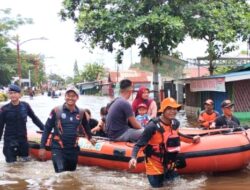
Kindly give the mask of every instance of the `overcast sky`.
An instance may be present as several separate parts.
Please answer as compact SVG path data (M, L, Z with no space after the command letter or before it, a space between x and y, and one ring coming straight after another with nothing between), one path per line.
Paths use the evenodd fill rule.
M45 37L49 40L35 40L22 44L20 48L28 53L41 54L49 58L45 59L46 71L64 75L73 76L73 66L76 59L80 70L82 70L84 64L94 62L104 63L106 67L115 70L115 55L99 49L94 50L91 54L89 49L83 47L83 44L74 41L74 27L73 23L69 21L65 22L61 21L58 14L61 8L62 0L0 0L0 9L11 8L13 16L19 14L23 17L33 19L34 24L23 26L18 29L13 35L19 34L21 42L33 38ZM194 58L198 56L204 56L206 44L201 41L194 41L187 39L184 43L179 46L178 50L183 53L183 58ZM131 63L139 62L138 51L135 46L133 48L126 51L124 57L123 64L120 69L125 70L129 67Z

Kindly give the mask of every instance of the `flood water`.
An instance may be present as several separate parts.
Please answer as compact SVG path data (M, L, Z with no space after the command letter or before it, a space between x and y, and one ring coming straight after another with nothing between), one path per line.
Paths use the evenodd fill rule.
M29 162L19 162L12 164L7 164L2 153L3 142L1 140L0 145L0 190L64 190L68 189L75 190L95 190L126 189L141 189L151 189L146 178L145 174L133 174L125 172L107 170L97 167L93 167L79 166L75 172L66 172L58 174L55 173L51 161L41 162L33 159ZM173 190L199 189L203 190L208 189L250 189L250 165L248 168L238 171L216 174L181 175L179 179L168 183L165 187L159 189L175 189ZM22 100L29 102L35 112L43 122L45 122L51 110L54 106L62 104L65 101L63 97L53 99L45 95L43 96L37 96L30 100L29 97L23 97ZM111 99L107 97L81 96L77 103L80 107L89 108L92 112L93 117L99 119L99 110L101 106L105 106ZM192 125L186 119L185 114L183 113L177 116L181 120L182 126ZM28 130L38 130L29 119L28 122Z

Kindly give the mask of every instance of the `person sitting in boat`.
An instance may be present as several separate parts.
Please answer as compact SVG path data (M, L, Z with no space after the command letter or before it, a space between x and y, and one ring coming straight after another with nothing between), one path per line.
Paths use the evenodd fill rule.
M138 105L137 109L138 115L136 116L136 120L140 123L142 127L146 127L147 124L150 119L150 116L146 113L148 112L148 108L146 104L142 103Z
M151 118L155 118L157 115L157 107L156 103L153 99L149 98L149 89L144 86L141 86L138 91L134 100L132 103L133 112L135 113L135 117L136 116L138 115L137 108L139 104L143 103L147 105L148 109L148 114L150 117Z
M178 168L185 167L185 161L178 159L177 155L180 150L180 140L191 143L197 143L201 140L199 136L190 137L186 135L179 133L178 130L180 124L178 120L175 119L177 112L181 107L181 105L177 103L175 99L171 98L166 98L161 102L160 111L161 115L157 118L151 120L145 129L142 135L135 145L132 151L132 155L129 164L129 168L132 169L136 167L137 163L137 155L140 149L143 148L145 156L145 165L147 177L149 182L152 187L162 187L164 179L173 179L177 174L175 171L178 163Z
M95 124L95 127L91 129L91 133L96 136L106 137L105 130L105 126L106 120L107 110L105 106L103 107L101 107L100 112L101 119L98 122L96 126Z
M214 104L213 100L209 99L207 99L204 103L204 108L205 108L200 114L198 120L199 123L201 128L207 129L212 128L210 127L214 125L215 118L216 119L219 115L219 113L218 112L214 110Z
M28 115L32 119L33 123L41 130L44 130L44 125L41 121L35 114L33 110L30 105L26 102L20 101L21 95L21 88L18 86L13 84L9 86L8 93L10 100L10 102L0 108L0 142L4 131L4 137L3 152L7 163L12 163L18 160L25 161L29 161L29 145L27 139L27 128L26 124Z
M138 140L138 139L141 135L143 131L143 129L137 121L134 115L131 104L128 101L133 91L132 83L129 79L124 79L120 81L120 97L116 98L109 107L108 112L106 119L106 124L105 131L108 137L113 140L116 141L127 141L134 142ZM129 126L131 125L132 127Z
M223 114L215 120L215 128L236 128L240 127L240 123L239 119L234 116L233 113L233 108L234 104L230 101L232 100L226 99L228 100L224 100L221 104L221 107Z
M77 166L79 149L78 142L78 135L84 134L89 141L94 145L95 141L92 137L88 123L87 117L84 110L77 107L76 102L79 97L79 93L78 89L73 86L67 88L65 94L65 102L63 105L55 107L51 112L45 126L44 131L42 135L39 154L39 156L43 161L45 158L45 148L51 133L52 129L53 131L51 138L51 151L53 164L55 172L58 173L66 171L75 171Z
M90 112L90 110L86 108L85 110L84 108L85 113L86 111L87 117L89 124L90 129L93 129L96 125L97 127L98 121L99 120L92 118L91 110Z

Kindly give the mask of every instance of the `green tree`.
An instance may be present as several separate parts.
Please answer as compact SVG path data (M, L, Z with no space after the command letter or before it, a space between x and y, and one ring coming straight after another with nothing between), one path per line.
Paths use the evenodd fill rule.
M151 59L153 66L153 76L154 96L157 102L159 100L158 91L158 67L161 55L170 55L173 48L177 47L178 44L183 41L185 35L184 28L184 24L179 16L174 15L174 12L167 0L144 0L140 1L130 0L115 0L91 1L85 0L81 1L77 0L64 0L63 4L64 6L60 13L63 19L70 19L74 21L77 27L76 32L76 39L80 42L90 42L91 47L98 46L111 52L115 49L114 44L118 44L119 48L126 49L136 44L140 50L140 55Z
M23 18L19 15L18 15L14 17L11 16L11 9L0 9L0 84L5 85L9 84L13 76L16 76L17 70L17 61L16 49L12 49L8 46L8 42L11 42L12 38L12 37L9 32L15 31L19 26L32 23L32 19L27 18Z
M14 77L16 73L16 62L15 55L16 57L16 52L10 49L5 46L0 46L0 86L3 85L5 86L9 84L12 79L13 75Z
M81 78L86 81L94 81L99 79L103 77L105 73L104 66L97 63L89 63L85 65L84 68L83 72L81 74Z
M183 16L186 27L189 32L189 35L193 38L204 40L207 42L207 49L209 65L209 71L212 76L216 66L213 62L224 54L234 51L237 47L235 42L240 40L245 41L249 38L250 28L250 7L246 0L197 0L187 1L177 0L172 2L178 15L179 14Z
M41 55L33 54L22 54L22 75L23 78L29 78L29 71L31 74L31 80L32 86L39 86L41 83L46 81L46 76L44 62L45 56Z
M60 76L56 74L50 74L48 77L48 78L51 82L53 86L60 86L58 87L63 86L65 85L65 79Z

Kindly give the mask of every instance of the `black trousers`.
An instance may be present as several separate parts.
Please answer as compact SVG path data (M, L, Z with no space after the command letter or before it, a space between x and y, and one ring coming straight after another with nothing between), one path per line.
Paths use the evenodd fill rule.
M52 160L55 172L58 173L66 171L74 171L76 170L78 158L79 148L74 148L70 149L52 149Z
M4 155L7 163L11 163L17 161L17 157L28 157L29 155L29 145L27 141L25 141L19 142L15 140L12 140L4 143L3 152Z

